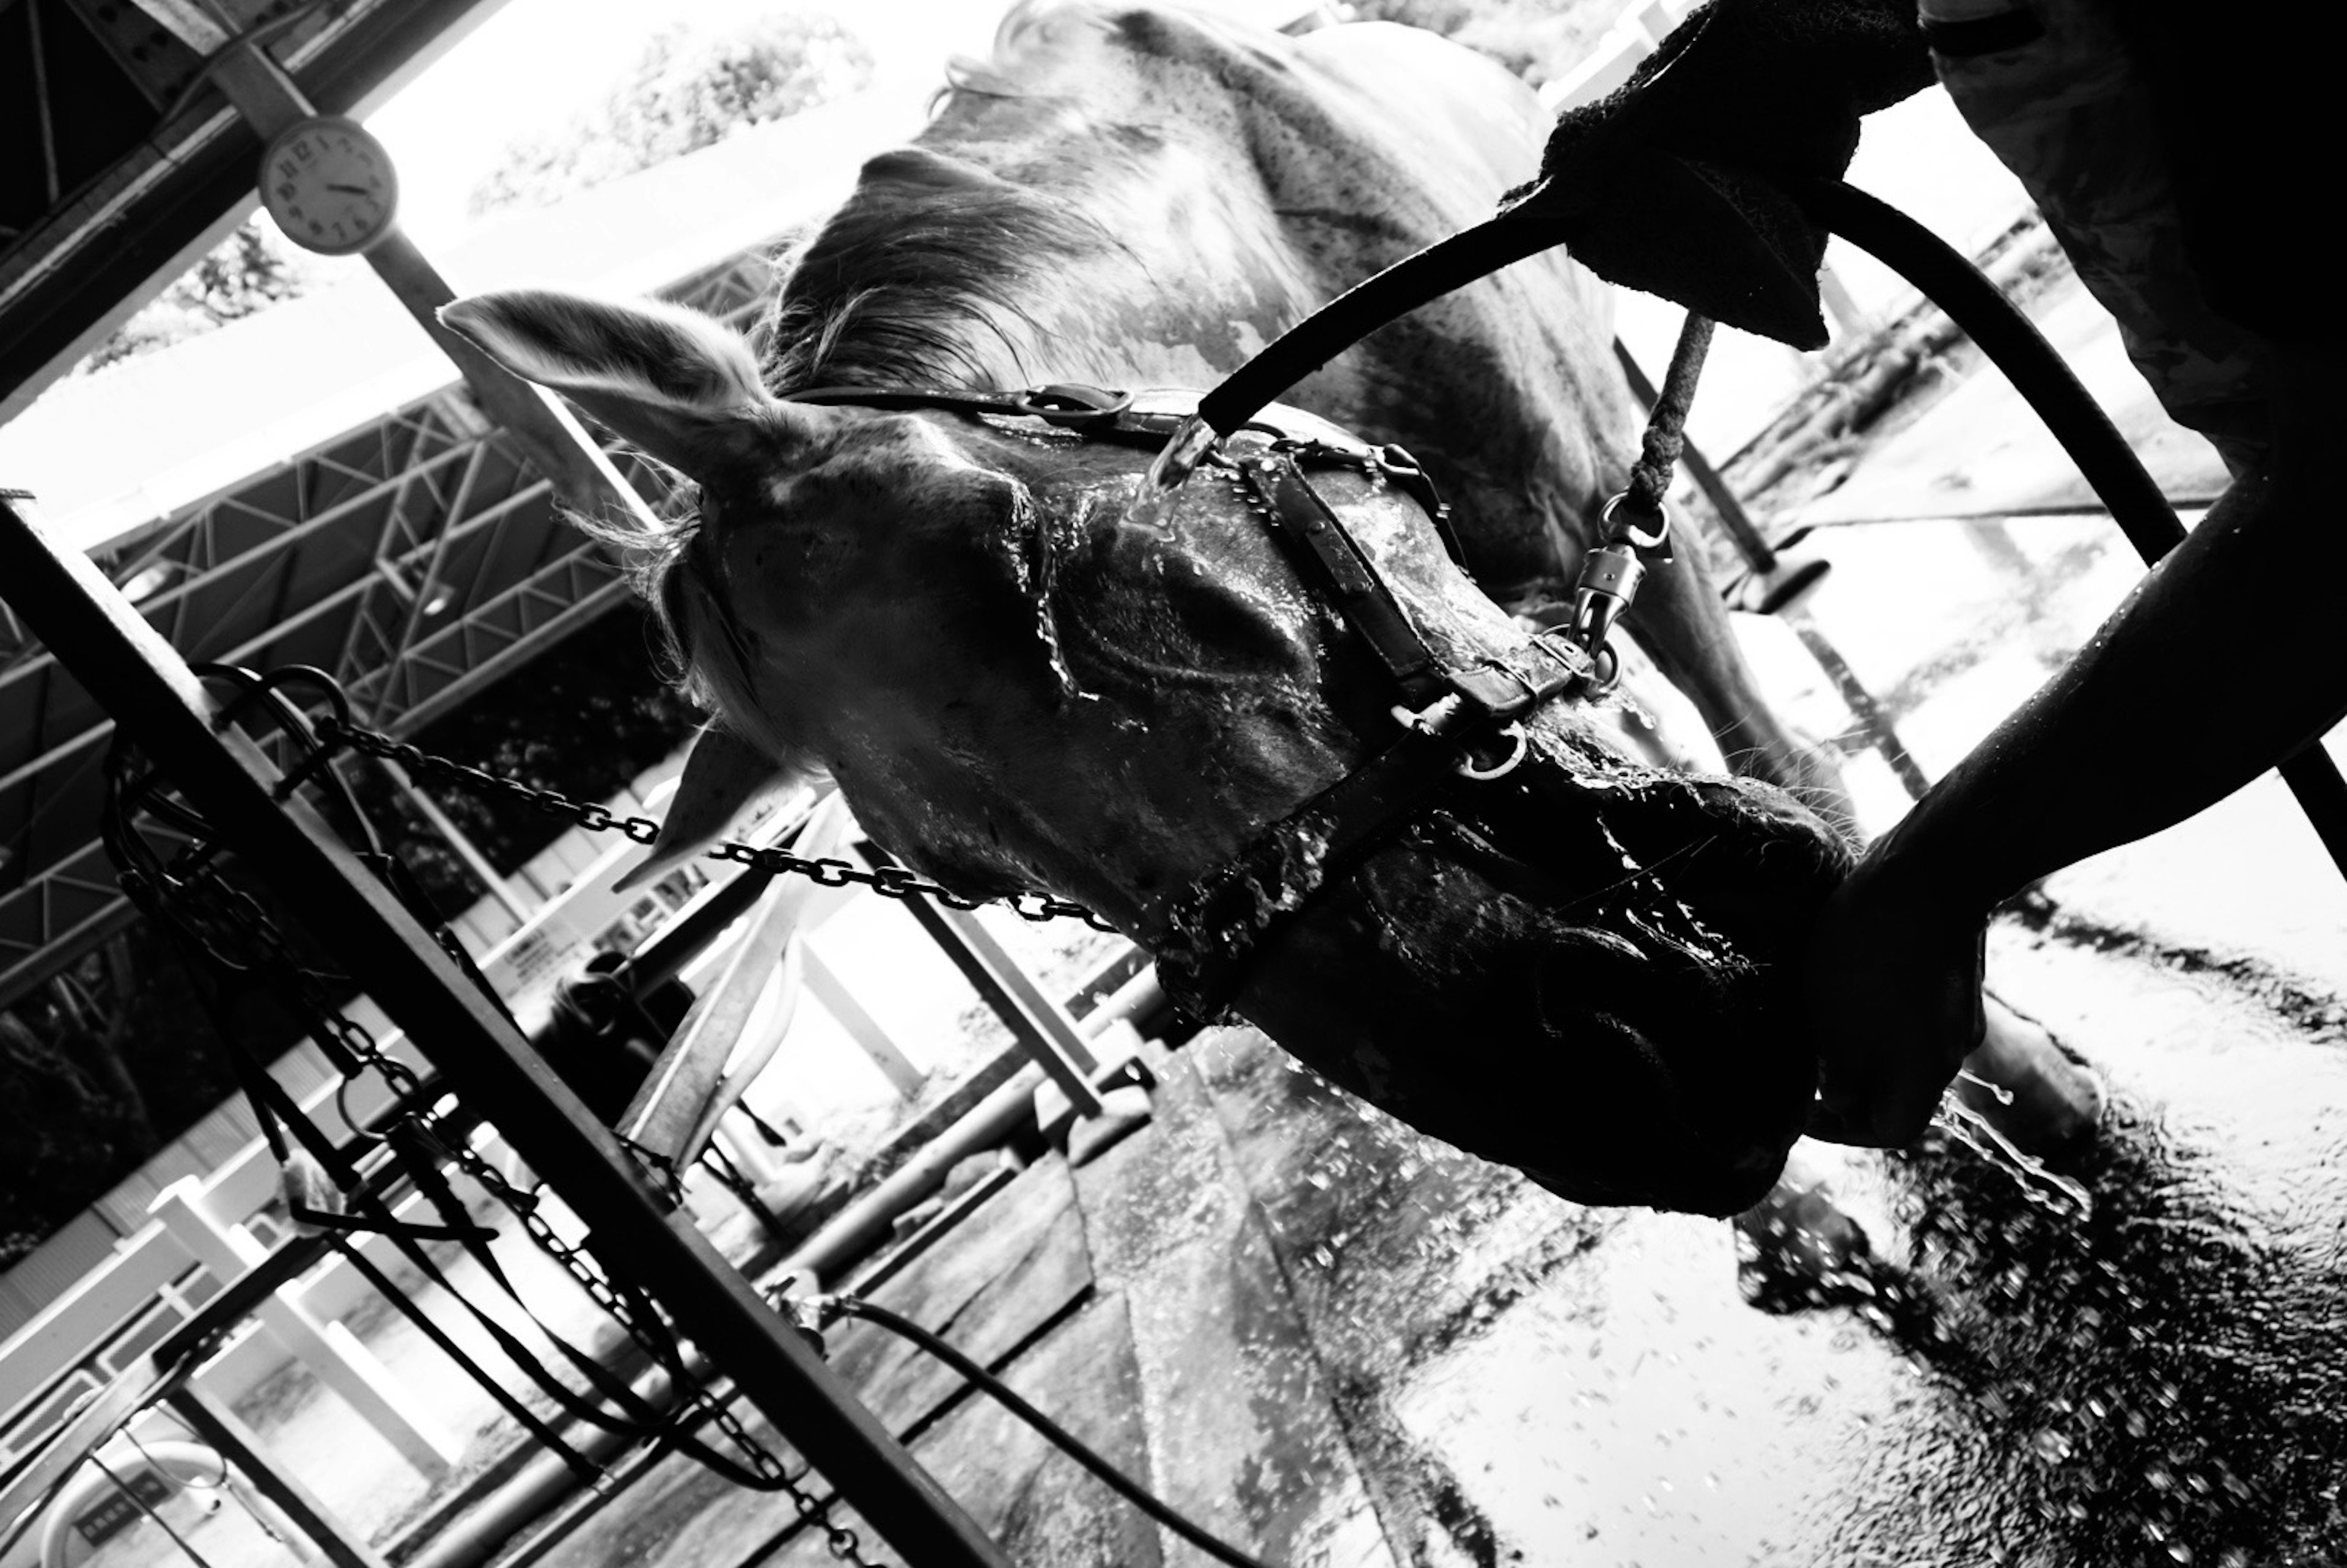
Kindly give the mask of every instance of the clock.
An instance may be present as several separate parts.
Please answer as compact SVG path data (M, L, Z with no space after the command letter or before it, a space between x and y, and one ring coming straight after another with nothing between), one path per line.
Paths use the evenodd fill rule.
M305 118L272 138L262 159L260 189L265 206L287 237L308 250L330 255L356 254L380 241L393 227L398 184L389 155L381 143L354 120L337 115Z

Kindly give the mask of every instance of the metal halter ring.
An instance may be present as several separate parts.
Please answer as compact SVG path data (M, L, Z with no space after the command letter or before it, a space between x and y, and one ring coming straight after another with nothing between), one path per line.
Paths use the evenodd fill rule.
M1460 776L1478 782L1486 782L1501 778L1513 771L1525 760L1529 748L1528 736L1520 723L1510 723L1499 733L1511 739L1512 743L1510 752L1504 759L1488 768L1478 767L1471 753L1463 754L1453 770Z
M1584 690L1590 697L1603 697L1610 693L1618 682L1621 672L1619 657L1609 641L1600 646L1592 656L1593 669Z

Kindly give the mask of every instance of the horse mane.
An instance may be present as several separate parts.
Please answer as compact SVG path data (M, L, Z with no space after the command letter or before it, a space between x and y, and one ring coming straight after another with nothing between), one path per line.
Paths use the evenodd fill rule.
M1054 271L1120 243L1093 220L1057 199L972 169L970 179L948 185L867 176L849 200L796 256L763 325L768 387L780 395L824 384L982 385L1004 351L1017 358L1018 345L1003 328L1014 320L1040 333L1049 330L1030 303Z

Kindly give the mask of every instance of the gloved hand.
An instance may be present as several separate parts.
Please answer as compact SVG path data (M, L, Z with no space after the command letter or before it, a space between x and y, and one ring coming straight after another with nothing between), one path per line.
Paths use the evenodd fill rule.
M1712 0L1674 31L1624 87L1598 102L1563 114L1545 149L1540 179L1505 200L1502 211L1533 208L1553 218L1574 258L1608 282L1664 296L1717 321L1809 350L1826 344L1816 278L1826 238L1783 187L1783 181L1839 179L1857 147L1860 118L1933 84L1933 70L1909 0Z

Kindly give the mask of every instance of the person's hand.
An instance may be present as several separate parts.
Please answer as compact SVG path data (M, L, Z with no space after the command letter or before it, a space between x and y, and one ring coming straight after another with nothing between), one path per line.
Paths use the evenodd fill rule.
M1981 999L1985 917L1958 907L1931 880L1901 866L1893 835L1877 844L1831 897L1813 937L1805 978L1806 1001L1820 1059L1820 1102L1814 1108L1808 1132L1826 1141L1883 1147L1902 1146L1920 1135L1963 1060L1981 1041L1986 1025Z

